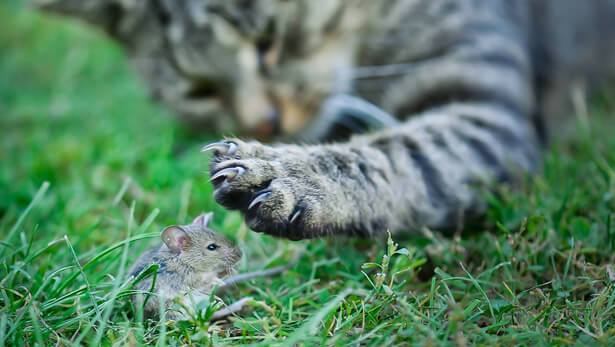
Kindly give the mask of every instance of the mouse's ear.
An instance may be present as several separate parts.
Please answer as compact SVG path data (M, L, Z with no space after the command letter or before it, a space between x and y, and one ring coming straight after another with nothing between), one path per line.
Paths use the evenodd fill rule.
M199 224L204 226L207 227L210 223L213 217L213 212L208 212L210 213L204 213L195 218L192 224Z
M189 236L181 227L177 226L170 226L165 228L162 232L161 238L168 248L174 252L178 253L186 249L190 246L192 241Z

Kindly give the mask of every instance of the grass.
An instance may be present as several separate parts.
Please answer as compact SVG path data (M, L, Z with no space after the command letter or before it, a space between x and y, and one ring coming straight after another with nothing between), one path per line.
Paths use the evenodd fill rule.
M294 243L263 236L247 230L239 214L227 212L214 203L206 173L207 158L197 151L201 145L216 138L216 134L191 134L174 122L168 112L151 103L127 66L122 52L100 34L77 23L44 16L22 8L21 3L0 3L0 239L0 345L219 345L253 343L264 345L474 345L615 345L615 139L609 135L615 128L607 116L615 111L614 97L604 97L590 104L591 126L566 145L555 146L546 153L543 173L526 179L526 184L515 191L504 187L489 197L490 209L485 224L449 239L429 229L418 235L368 241L329 239ZM221 297L227 303L249 295L255 298L249 310L227 322L210 323L203 317L176 323L143 320L129 305L130 289L121 276L141 252L151 246L164 225L186 222L203 211L215 211L214 227L235 239L246 253L239 266L240 272L279 265L290 259L294 249L306 249L298 265L281 276L243 283Z

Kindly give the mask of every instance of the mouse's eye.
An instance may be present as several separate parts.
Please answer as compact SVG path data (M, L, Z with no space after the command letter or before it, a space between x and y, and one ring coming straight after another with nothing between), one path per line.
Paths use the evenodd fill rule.
M213 251L217 249L218 247L219 246L213 243L211 245L210 243L207 247L208 250Z

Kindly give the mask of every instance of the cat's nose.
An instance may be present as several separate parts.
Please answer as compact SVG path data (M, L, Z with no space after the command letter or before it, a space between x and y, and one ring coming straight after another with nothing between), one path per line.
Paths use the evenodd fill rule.
M262 140L266 140L281 134L281 113L279 107L272 107L269 113L262 122L255 127L255 131L254 135L257 139Z

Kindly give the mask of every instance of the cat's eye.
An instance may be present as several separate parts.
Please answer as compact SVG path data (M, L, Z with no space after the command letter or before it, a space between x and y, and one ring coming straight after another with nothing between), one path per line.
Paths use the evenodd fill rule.
M273 46L273 41L269 38L265 38L256 42L256 47L258 59L259 69L263 75L267 75L269 72L270 65L268 55L271 50Z
M275 23L272 21L270 21L267 26L265 30L261 35L256 41L255 44L258 57L259 64L259 68L262 73L266 75L273 62L274 58L270 54L273 50L275 42L274 43L275 35Z
M259 56L264 58L264 57L269 51L273 46L273 42L272 38L268 37L260 39L256 42L256 46L257 52Z
M219 89L219 85L216 81L212 80L202 79L197 80L193 82L193 83L189 90L187 91L186 96L189 99L203 99L212 98L218 95Z
M217 249L218 247L219 246L213 243L211 245L210 243L207 247L208 250L213 251Z

